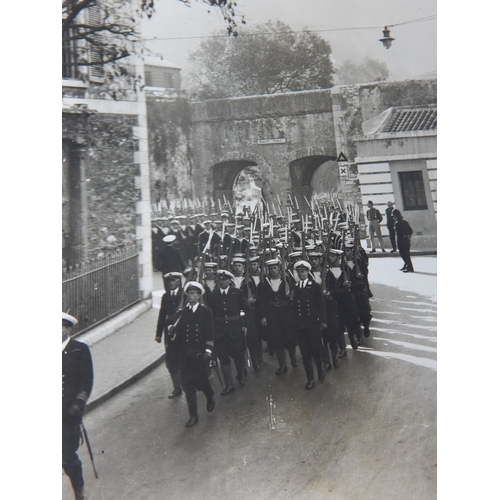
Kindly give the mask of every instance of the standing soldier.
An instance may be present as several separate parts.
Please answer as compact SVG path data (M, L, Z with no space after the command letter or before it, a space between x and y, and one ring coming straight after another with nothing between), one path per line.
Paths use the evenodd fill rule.
M77 323L77 319L67 313L62 313L62 467L70 479L76 500L85 500L84 491L84 483L82 469L82 465L77 453L80 442L82 419L85 407L91 392L93 384L93 366L90 351L86 344L70 338L71 327Z
M231 370L231 358L236 366L238 383L243 387L246 379L245 356L246 317L250 314L250 307L243 291L230 284L235 275L225 270L217 270L218 287L208 298L208 305L213 311L215 323L215 347L221 366L225 383L225 387L221 393L223 396L235 391Z
M380 224L383 218L379 210L375 208L372 201L368 201L368 209L366 215L368 222L369 231L371 243L372 248L371 253L375 253L375 236L376 234L382 252L385 252L384 244L381 233Z
M394 208L394 204L392 201L388 201L387 204L388 208L385 210L387 223L387 228L389 232L390 241L392 246L391 254L397 251L395 233L395 222L393 214Z
M315 361L318 373L318 378L321 382L325 377L325 372L323 368L321 351L322 347L322 340L321 331L326 328L326 318L325 307L320 286L309 277L309 273L311 266L308 261L300 260L293 267L297 272L299 280L295 285L293 290L294 296L292 302L292 316L295 329L296 328L299 347L303 358L303 363L307 378L306 390L312 389L315 385L314 379L313 360Z
M275 373L277 375L287 372L285 349L288 350L292 367L297 367L298 365L295 352L297 343L294 329L291 322L290 305L290 291L292 287L292 283L289 276L281 276L279 269L280 260L276 259L271 259L265 262L268 270L268 275L261 283L258 291L262 309L262 317L261 322L262 326L267 327L269 348L272 351L276 352L279 366Z
M173 272L163 275L166 282L166 292L162 297L160 310L158 318L155 339L156 342L160 343L166 327L181 305L182 293L180 286L181 285L182 273L178 272ZM178 351L177 346L171 342L167 334L165 333L164 339L165 353L166 351L165 363L171 377L174 388L172 392L167 396L170 400L182 394L180 373L179 368Z
M168 333L172 343L176 345L178 357L182 387L185 393L190 417L185 426L190 427L198 423L197 399L196 390L201 390L205 394L207 401L206 411L211 412L215 406L214 393L209 380L209 363L212 355L214 332L214 323L212 311L199 303L200 299L204 292L203 286L193 280L185 284L184 291L187 297L187 304L186 308L176 313L174 317L169 319Z

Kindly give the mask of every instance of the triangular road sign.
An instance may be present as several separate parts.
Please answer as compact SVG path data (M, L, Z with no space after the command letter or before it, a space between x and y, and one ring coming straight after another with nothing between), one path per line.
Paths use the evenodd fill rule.
M336 161L339 162L348 162L348 160L344 154L343 152L340 152L338 156Z

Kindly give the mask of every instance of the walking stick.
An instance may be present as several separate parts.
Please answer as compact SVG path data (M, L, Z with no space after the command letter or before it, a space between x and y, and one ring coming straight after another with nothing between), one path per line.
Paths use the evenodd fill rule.
M88 437L87 431L86 430L82 421L81 426L85 442L88 450L96 480L98 476L95 465L93 455Z
M218 368L218 363L216 360L212 360L210 364L210 366L214 368L219 380L222 389L224 389L224 385L223 385L222 381Z

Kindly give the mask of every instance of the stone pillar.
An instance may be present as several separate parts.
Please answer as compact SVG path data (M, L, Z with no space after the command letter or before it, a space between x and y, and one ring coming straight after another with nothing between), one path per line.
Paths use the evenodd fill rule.
M88 254L87 229L87 207L86 188L85 165L86 149L83 145L79 145L75 148L72 148L69 153L69 211L70 215L69 232L69 240L67 246L67 265L73 265L85 261Z

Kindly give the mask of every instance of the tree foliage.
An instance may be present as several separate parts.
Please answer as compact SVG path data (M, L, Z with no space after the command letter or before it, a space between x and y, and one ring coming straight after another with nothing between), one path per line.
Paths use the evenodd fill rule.
M196 95L201 99L249 95L269 94L313 89L330 88L333 84L333 67L330 44L318 35L305 30L298 33L281 21L267 21L269 22L240 30L240 36L231 38L215 36L203 41L195 52L191 54L190 59L195 66L195 72L192 76L196 83Z
M62 0L63 74L75 74L77 67L93 67L116 62L125 58L132 54L142 53L145 49L141 42L140 29L140 19L144 16L151 17L155 11L155 0ZM237 2L230 0L195 0L220 10L225 21L227 34L236 36L238 32L238 27L235 9ZM192 0L177 0L188 6L192 5ZM240 22L244 24L244 17Z
M362 62L358 64L348 61L339 66L335 79L337 84L349 85L353 84L377 81L384 81L389 77L390 72L385 62L382 62L366 57Z

